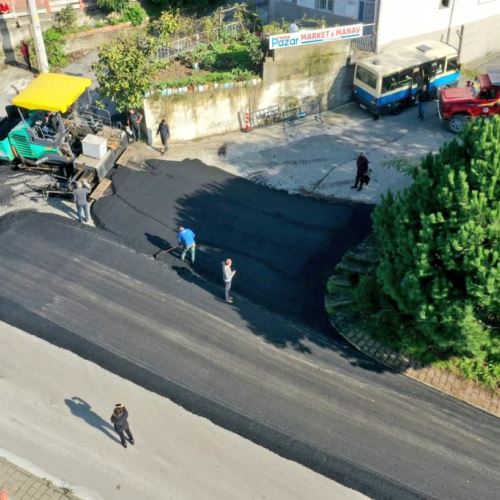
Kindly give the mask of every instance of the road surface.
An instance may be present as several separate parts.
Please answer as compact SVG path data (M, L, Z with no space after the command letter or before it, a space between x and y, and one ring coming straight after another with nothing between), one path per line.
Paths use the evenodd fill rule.
M345 251L361 241L370 231L372 206L347 202L325 202L267 188L196 161L175 162L159 160L149 160L144 170L119 169L113 176L114 195L100 200L93 206L93 214L98 225L124 238L127 244L140 252L150 255L177 245L176 234L179 223L196 232L198 249L195 268L197 272L217 283L221 283L221 261L231 256L237 275L233 283L233 291L241 293L267 308L300 318L311 324L326 326L323 302L325 281ZM164 254L159 258L185 273L177 256Z
M59 486L69 488L79 500L116 500L129 499L152 500L225 500L262 498L296 500L330 500L337 497L346 500L362 500L366 497L290 460L285 459L247 440L181 408L168 400L109 372L74 354L12 327L0 321L0 341L3 351L10 356L2 358L0 384L2 407L0 414L0 456L42 478L48 479ZM135 444L124 450L109 420L111 412L118 401L127 407ZM0 485L10 483L9 492L12 499L22 498L22 492L40 486L41 480L30 482L25 475L8 477L0 459ZM49 498L37 491L36 500Z
M0 316L9 323L92 360L111 371L173 400L192 412L341 483L376 498L434 498L448 499L493 498L500 489L499 458L500 433L497 419L392 372L383 369L342 344L238 297L238 308L228 307L220 298L220 288L193 273L188 280L163 263L129 249L105 233L56 216L31 214L17 214L4 217L0 223Z

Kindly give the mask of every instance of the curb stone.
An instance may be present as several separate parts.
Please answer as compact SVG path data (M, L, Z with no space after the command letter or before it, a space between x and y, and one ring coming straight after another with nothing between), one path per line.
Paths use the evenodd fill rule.
M0 498L8 500L16 500L20 499L27 500L36 500L40 499L53 500L77 500L78 497L74 496L70 489L63 488L55 486L51 481L36 476L24 469L14 464L0 456Z
M340 307L331 308L337 301L334 296L338 292L344 299L347 287L343 284L337 292L332 292L325 294L325 307L331 324L345 340L362 353L371 358L392 369L439 391L469 404L495 416L500 418L500 393L498 389L490 390L471 380L461 379L449 371L432 365L424 366L417 360L408 358L382 344L356 324L352 325L354 316L345 309L348 304L339 303ZM346 264L343 258L333 273L328 282L334 285L339 279L346 280ZM367 255L367 247L370 243L365 240L360 246L349 252L349 261L354 257L360 261ZM351 273L360 274L366 272L367 268L360 266L352 266ZM370 259L365 261L367 265L373 263L373 255L370 254Z

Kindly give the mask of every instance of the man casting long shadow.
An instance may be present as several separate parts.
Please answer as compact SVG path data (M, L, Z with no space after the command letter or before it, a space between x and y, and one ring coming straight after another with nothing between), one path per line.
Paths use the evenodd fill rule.
M74 396L70 399L65 399L65 403L68 407L73 415L83 419L88 424L104 433L108 437L114 441L119 443L120 441L115 437L112 425L105 420L93 411L88 403L79 397Z

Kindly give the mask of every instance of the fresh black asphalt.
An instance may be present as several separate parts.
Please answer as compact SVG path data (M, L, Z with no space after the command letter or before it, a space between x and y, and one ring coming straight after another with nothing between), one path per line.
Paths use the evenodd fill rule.
M0 219L0 315L1 319L94 361L112 371L157 392L239 434L375 498L494 498L500 489L498 454L500 439L498 419L431 390L411 380L381 368L340 343L238 296L236 307L229 307L219 298L221 287L178 265L172 267L122 245L116 237L57 216L18 213Z
M329 203L273 190L195 161L172 162L159 160L150 160L146 169L141 172L122 168L113 175L114 195L98 201L93 208L94 218L100 226L124 238L130 246L149 255L176 245L176 233L179 223L192 229L197 235L198 253L195 268L197 273L217 283L221 283L221 260L231 256L237 274L233 284L233 289L269 309L300 317L310 324L325 326L323 302L325 280L344 252L360 241L370 232L372 207L364 204L351 204L347 202ZM179 265L178 256L163 254L160 258L173 265Z

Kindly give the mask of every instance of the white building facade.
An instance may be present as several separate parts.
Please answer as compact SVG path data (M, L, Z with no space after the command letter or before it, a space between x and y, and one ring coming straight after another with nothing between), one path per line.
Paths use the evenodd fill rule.
M270 16L269 21L284 18L290 20L304 17L323 17L329 25L363 22L365 26L364 32L370 40L362 46L378 51L427 39L434 39L446 42L460 50L461 62L467 62L493 52L500 52L500 0L249 0L255 4L268 9Z
M375 29L376 33L376 50L378 51L429 38L446 42L457 48L461 48L461 61L466 62L483 56L491 52L500 52L500 0L379 0Z

